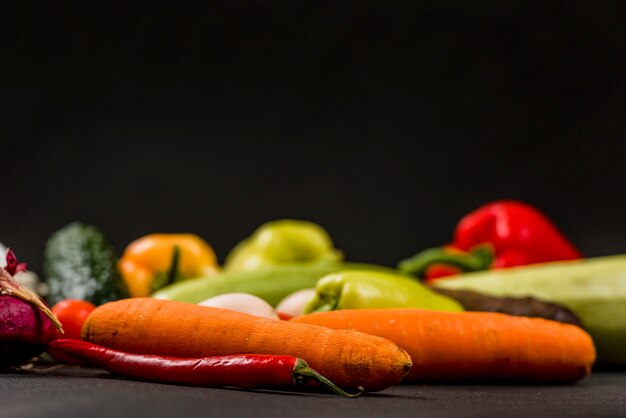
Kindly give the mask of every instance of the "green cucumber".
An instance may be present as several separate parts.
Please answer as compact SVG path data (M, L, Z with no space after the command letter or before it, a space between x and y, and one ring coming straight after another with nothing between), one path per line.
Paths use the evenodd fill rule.
M294 292L306 288L313 288L319 279L334 272L345 270L370 270L396 272L393 269L376 265L357 263L334 262L319 264L293 264L279 265L248 271L223 272L213 276L186 280L169 285L155 292L152 297L160 299L173 300L192 303L197 303L214 296L226 293L247 293L255 295L263 299L273 306L277 305L282 299Z
M451 278L436 281L435 287L444 289L476 291L490 296L507 297L531 297L563 305L575 313L594 340L598 356L598 364L626 366L626 254L575 260L563 261L482 272L467 273Z

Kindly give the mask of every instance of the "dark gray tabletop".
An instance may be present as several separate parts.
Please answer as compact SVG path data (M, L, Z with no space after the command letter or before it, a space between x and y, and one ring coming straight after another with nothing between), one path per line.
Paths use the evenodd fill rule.
M455 385L401 385L353 399L319 393L311 393L198 388L131 381L112 377L103 371L92 369L60 369L44 373L37 371L0 373L0 417L22 418L35 417L197 417L206 416L229 417L273 417L290 416L322 418L327 417L465 417L530 417L534 416L599 417L626 416L626 371L599 372L573 385L497 385L477 384Z

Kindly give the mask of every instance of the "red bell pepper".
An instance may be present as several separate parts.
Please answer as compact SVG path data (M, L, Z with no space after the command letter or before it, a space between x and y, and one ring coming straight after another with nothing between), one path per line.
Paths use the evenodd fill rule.
M553 261L579 259L582 255L544 214L528 204L511 200L503 200L489 203L464 216L455 229L453 242L445 247L426 250L409 259L403 261L398 265L401 270L412 273L429 280L460 272L509 267Z

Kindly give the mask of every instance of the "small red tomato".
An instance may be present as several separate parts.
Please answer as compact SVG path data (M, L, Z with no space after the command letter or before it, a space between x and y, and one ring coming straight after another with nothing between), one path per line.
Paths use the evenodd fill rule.
M88 315L97 307L88 301L68 299L59 302L52 307L52 312L58 318L62 325L64 331L63 338L77 339L81 339L81 329Z

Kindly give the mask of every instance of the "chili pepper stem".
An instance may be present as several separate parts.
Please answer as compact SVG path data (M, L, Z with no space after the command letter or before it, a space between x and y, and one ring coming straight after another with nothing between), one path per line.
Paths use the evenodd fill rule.
M326 388L335 393L343 396L352 398L357 397L363 394L365 390L361 387L358 387L358 392L354 393L350 393L343 390L326 378L310 367L305 360L298 358L293 368L292 375L294 382L297 385L303 384L313 379L321 383Z

